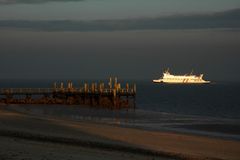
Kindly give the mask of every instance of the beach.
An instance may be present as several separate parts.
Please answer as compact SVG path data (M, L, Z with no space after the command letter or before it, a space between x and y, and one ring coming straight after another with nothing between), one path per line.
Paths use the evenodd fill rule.
M62 117L36 115L36 114L23 113L7 109L7 106L2 105L0 108L0 132L1 144L0 155L1 159L86 159L169 159L226 159L237 160L240 156L240 142L235 140L220 139L220 138L195 135L171 132L163 131L154 131L135 128L130 128L122 127L118 124L109 124L84 120L80 120L76 121Z
M240 160L240 76L239 72L240 64L240 0L207 0L202 1L182 0L133 0L127 1L101 0L0 0L0 160L137 160Z

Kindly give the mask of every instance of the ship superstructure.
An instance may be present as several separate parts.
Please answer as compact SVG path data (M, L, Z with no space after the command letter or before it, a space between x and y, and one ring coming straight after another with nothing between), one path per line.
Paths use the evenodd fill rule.
M183 84L181 83L197 84L210 83L210 81L207 81L203 80L203 74L200 74L199 76L191 74L181 75L174 75L169 72L169 70L166 70L163 74L162 78L155 80L152 81L155 83L173 83L177 84L179 83Z

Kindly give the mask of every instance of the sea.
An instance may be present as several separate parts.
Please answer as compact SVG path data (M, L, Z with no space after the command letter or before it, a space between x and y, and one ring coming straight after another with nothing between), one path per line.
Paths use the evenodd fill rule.
M219 82L217 81L210 84L200 84L196 85L188 84L162 84L152 83L151 80L146 80L136 81L130 80L129 83L136 83L137 85L136 108L123 109L119 110L115 110L103 108L78 105L11 105L3 106L7 109L34 115L37 116L45 116L66 118L76 121L91 121L124 127L136 128L146 130L151 130L191 134L228 139L240 140L240 82ZM12 79L5 80L1 79L0 82L0 88L47 88L51 87L55 80L10 80ZM78 87L87 81L90 82L99 82L96 80L73 80L74 86ZM61 80L66 83L68 80ZM122 81L123 85L127 81Z

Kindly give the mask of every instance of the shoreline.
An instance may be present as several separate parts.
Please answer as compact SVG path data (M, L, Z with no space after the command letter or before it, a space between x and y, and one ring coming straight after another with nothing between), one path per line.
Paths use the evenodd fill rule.
M91 122L95 122L103 124L117 125L123 128L132 128L151 131L159 131L184 134L191 135L196 135L215 138L219 138L229 140L235 140L240 141L240 121L235 119L225 119L214 117L206 117L195 115L184 115L172 113L158 112L149 111L140 109L124 109L120 110L100 109L97 107L67 105L7 105L9 106L3 105L3 108L12 112L16 112L29 115L41 116L45 117L54 118L58 119L58 118L75 121Z
M58 118L49 118L38 116L24 114L11 111L7 111L1 108L0 111L0 124L1 128L0 133L0 137L16 138L34 141L40 137L39 142L44 142L44 137L48 144L49 143L59 142L67 146L64 142L70 143L76 141L80 138L79 145L84 139L84 143L88 144L92 144L94 146L98 146L97 149L104 150L109 147L113 150L112 152L119 151L125 153L131 153L135 150L134 154L138 155L142 152L145 152L144 156L148 155L153 156L180 159L230 159L237 160L240 156L240 142L236 141L193 135L176 133L157 131L142 130L134 128L125 128L113 125L82 121L75 121ZM80 146L84 148L84 145ZM91 145L90 148L94 148ZM30 138L27 136L30 135Z

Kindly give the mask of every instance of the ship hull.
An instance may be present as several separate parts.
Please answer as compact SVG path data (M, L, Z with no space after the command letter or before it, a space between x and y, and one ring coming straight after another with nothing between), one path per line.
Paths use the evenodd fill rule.
M173 81L159 80L153 80L153 83L159 83L174 84L208 84L211 82L209 81L188 81L184 80L180 81Z
M210 82L189 82L185 83L177 82L152 82L155 83L159 83L172 84L210 84Z

